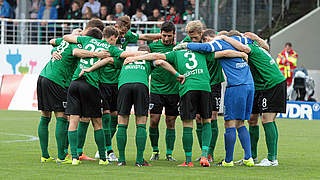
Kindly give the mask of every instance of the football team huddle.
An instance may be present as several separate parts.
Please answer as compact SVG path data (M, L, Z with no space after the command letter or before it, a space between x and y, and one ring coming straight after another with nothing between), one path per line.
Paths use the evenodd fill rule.
M184 29L188 35L182 42L176 43L175 37L176 29L172 22L163 22L160 34L136 34L130 31L131 22L129 16L121 16L114 26L106 26L98 19L89 20L84 29L76 29L69 35L50 40L50 44L54 47L51 53L51 58L40 74L37 85L38 105L41 115L38 132L42 154L40 162L54 161L60 164L78 165L83 160L97 160L87 157L83 151L88 127L91 120L94 130L94 137L98 150L95 157L99 159L99 165L107 165L114 161L120 166L126 166L127 129L133 104L136 123L136 133L135 140L137 153L135 166L151 166L143 157L147 139L147 118L150 113L149 137L153 151L150 161L158 160L160 156L159 147L159 122L164 109L166 125L165 141L166 145L165 160L174 161L173 153L176 136L175 121L179 115L183 124L183 134L182 138L185 160L180 166L192 167L193 124L196 119L196 132L202 155L197 159L202 167L208 167L213 161L218 132L217 118L220 105L222 84L227 78L227 83L224 98L224 120L225 132L224 137L226 154L224 160L216 164L220 166L232 166L236 164L248 166L278 166L277 154L278 132L275 120L276 114L286 112L286 82L276 63L268 52L269 48L268 44L254 33L248 32L243 34L235 30L216 32L212 29L204 29L201 21L190 21ZM48 126L52 115L53 111L56 118L55 134L58 154L56 160L48 154ZM258 162L257 149L259 137L258 120L260 116L265 133L268 157ZM244 153L244 158L234 163L233 156L237 131ZM137 51L125 51L128 43L135 43L139 40L154 41L148 45L140 45ZM118 159L113 151L112 142L114 135L116 136ZM249 131L243 123L248 119ZM71 156L67 153L70 145Z

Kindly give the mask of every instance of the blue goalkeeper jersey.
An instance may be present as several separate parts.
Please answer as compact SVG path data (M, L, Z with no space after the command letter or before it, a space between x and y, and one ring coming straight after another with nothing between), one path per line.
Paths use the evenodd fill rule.
M222 59L218 59L226 75L227 79L227 87L242 85L252 85L254 84L252 75L251 74L250 69L247 62L244 59L240 58L220 58ZM198 51L211 52L216 51L233 50L237 51L232 45L222 40L217 40L212 42L206 43L188 43L187 48L191 50Z

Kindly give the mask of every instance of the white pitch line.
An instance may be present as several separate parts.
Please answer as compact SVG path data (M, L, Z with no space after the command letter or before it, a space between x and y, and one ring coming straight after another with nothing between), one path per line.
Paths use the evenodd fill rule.
M28 137L30 139L20 140L14 140L4 141L0 141L0 143L9 143L20 142L24 142L35 141L39 140L39 138L35 136L30 135L18 134L13 134L0 132L2 134L16 136Z

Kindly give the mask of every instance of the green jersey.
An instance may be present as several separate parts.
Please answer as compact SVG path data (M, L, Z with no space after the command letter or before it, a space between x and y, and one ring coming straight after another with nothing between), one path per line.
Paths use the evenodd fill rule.
M181 42L192 42L191 38L187 35Z
M117 67L121 67L122 65L121 71L119 77L118 88L120 88L123 84L130 83L140 83L145 84L149 89L149 77L151 73L151 67L153 62L149 61L139 61L122 66L123 62L119 60L116 60L115 62L115 66Z
M121 70L120 68L116 68L115 66L111 64L107 64L106 66L102 67L101 71L100 82L103 83L114 84L118 83L118 78ZM114 61L115 61L119 58L114 57Z
M163 68L159 66L154 69L151 74L151 87L150 92L158 94L178 94L179 90L179 84L175 76ZM172 51L175 45L164 45L161 40L158 40L158 41L149 45L151 52L159 52L163 53L170 52Z
M255 90L264 90L269 89L280 83L286 80L279 69L277 64L275 61L267 51L259 46L255 44L250 44L248 45L251 49L251 51L249 55L249 64L252 75L254 80L255 86Z
M215 53L210 53L212 54L208 55L208 58L211 58L211 60L207 62L208 69L210 76L210 85L213 85L221 83L225 81L224 76L222 71L222 67L219 62L220 61L215 60Z
M57 40L56 38L56 44L57 46L53 48L53 51L57 51L61 54L62 58L61 60L57 60L51 59L46 65L42 71L41 70L40 76L45 77L59 85L64 88L65 88L69 87L72 77L73 74L77 66L78 62L79 59L77 57L73 56L73 49L77 48L81 48L81 45L74 44L66 42L62 38L58 38Z
M93 52L93 51L97 52L105 50L109 50L108 51L112 57L119 58L120 54L124 51L108 43L105 40L101 40L90 37L84 36L86 37L79 37L77 38L77 42L83 46L83 49ZM100 60L99 58L82 58L84 59L80 59L77 69L76 69L72 80L75 80L79 78L79 75L82 69L86 69L91 67L94 63ZM97 88L99 88L100 74L102 70L102 68L100 68L96 70L88 73L85 73L84 76L85 77L87 82Z
M116 43L116 46L119 47L120 47L124 50L126 50L127 45L130 43L137 43L137 42L139 39L139 35L130 31L128 31L125 35L124 37L120 38L119 37Z
M173 51L169 53L166 54L166 57L167 61L173 64L177 71L185 76L185 82L183 85L179 85L179 95L182 96L186 93L191 90L199 90L211 92L210 81L210 76L208 70L207 64L207 60L212 60L212 58L208 57L211 55L209 54L205 54L193 51L187 50L181 50L177 51Z

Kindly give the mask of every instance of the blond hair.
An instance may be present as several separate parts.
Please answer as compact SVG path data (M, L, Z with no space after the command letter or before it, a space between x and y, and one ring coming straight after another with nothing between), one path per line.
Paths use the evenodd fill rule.
M200 20L196 20L194 21L190 21L186 26L186 31L188 34L191 33L202 33L203 27L203 25Z

